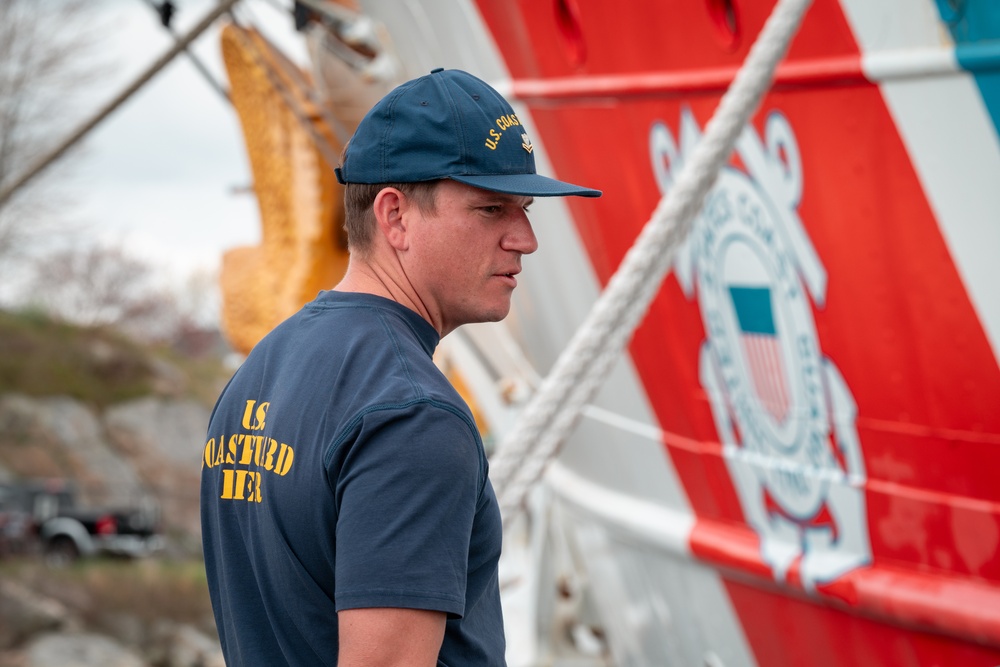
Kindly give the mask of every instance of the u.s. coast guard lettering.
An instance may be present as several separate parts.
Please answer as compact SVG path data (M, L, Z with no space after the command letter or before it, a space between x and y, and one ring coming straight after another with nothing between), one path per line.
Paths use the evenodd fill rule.
M484 145L491 150L495 150L503 137L505 131L513 127L521 127L520 119L514 114L509 114L498 117L494 122L497 128L490 128ZM531 153L533 149L531 142L526 133L520 132L521 147L528 152Z
M259 503L264 500L266 493L264 486L265 472L283 476L288 473L294 463L294 448L257 432L264 430L269 403L247 399L241 425L244 431L236 433L219 435L208 440L204 449L203 465L210 468L228 466L222 469L220 500L240 500Z
M871 560L863 490L865 471L855 424L857 406L835 364L820 349L809 299L820 309L825 304L826 272L796 213L803 185L798 148L792 129L782 114L773 111L766 123L764 144L750 125L743 131L735 149L746 171L730 167L723 169L675 262L675 273L688 299L697 296L707 337L699 353L700 382L709 397L725 460L748 522L760 537L762 557L778 580L785 580L793 567L807 590ZM651 163L661 192L667 191L701 133L689 110L682 111L678 143L663 123L653 124L650 136Z

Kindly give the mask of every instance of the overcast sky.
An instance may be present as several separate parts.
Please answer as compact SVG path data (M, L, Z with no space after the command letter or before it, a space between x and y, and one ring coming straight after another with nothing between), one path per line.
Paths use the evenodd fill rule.
M120 244L181 274L197 268L216 268L225 249L258 242L260 234L256 199L244 189L252 182L236 113L204 80L183 53L88 136L83 154L75 166L76 195L70 217L86 225L93 239ZM102 82L91 87L78 109L81 121L113 98L175 43L146 0L94 0L101 25L107 27L107 38L100 44L99 57L109 72ZM290 0L242 0L239 17L252 20L301 62L303 47L296 40L289 15L277 11L280 6L290 6ZM220 22L196 40L193 50L220 82L226 83L218 38ZM215 5L215 0L176 0L175 31L183 35Z

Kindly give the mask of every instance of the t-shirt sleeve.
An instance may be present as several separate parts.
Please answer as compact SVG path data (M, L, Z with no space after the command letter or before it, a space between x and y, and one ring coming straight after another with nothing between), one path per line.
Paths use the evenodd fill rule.
M355 438L334 458L340 462L334 481L338 513L336 532L336 610L353 608L390 607L438 610L460 618L464 613L469 547L472 527L483 476L477 441L469 423L447 408L421 403L402 409L377 410L365 416Z

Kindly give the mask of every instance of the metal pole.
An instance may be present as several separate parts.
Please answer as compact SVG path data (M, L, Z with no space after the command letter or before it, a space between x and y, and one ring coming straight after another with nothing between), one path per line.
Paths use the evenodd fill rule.
M223 85L216 80L212 74L194 52L185 47L184 50L185 54L201 75L206 81L227 103L231 103L231 98ZM168 25L163 26L167 32L173 39L175 43L180 39L180 35ZM155 11L157 8L154 0L145 0L145 3Z
M60 157L151 79L209 27L224 13L228 11L239 0L220 0L218 6L214 9L186 35L178 39L175 45L157 60L130 85L89 120L80 127L57 147L47 154L0 192L0 207L8 200L11 195Z

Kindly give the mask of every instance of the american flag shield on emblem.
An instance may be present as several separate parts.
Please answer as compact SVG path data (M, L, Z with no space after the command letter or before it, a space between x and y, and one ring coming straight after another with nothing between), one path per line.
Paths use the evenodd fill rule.
M790 407L789 389L783 361L781 344L775 325L770 288L766 287L730 286L729 290L736 315L741 343L756 394L762 407L770 414L777 424L782 424L787 417Z

